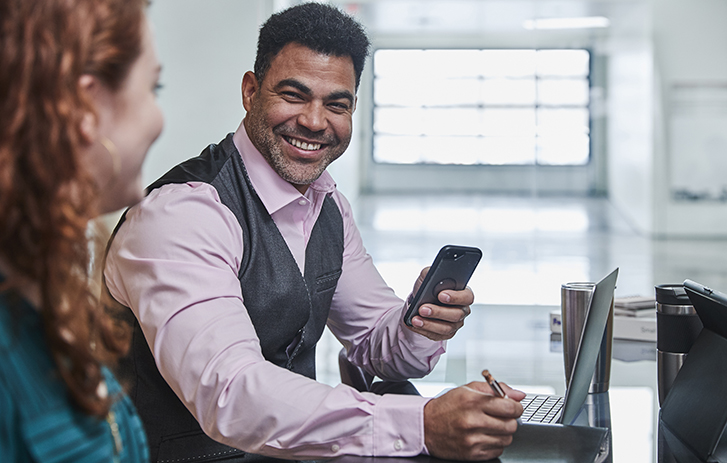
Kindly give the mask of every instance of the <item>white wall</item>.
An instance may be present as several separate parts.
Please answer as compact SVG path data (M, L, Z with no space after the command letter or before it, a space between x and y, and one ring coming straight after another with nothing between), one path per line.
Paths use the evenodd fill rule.
M653 229L653 190L654 168L653 129L653 62L650 44L641 38L615 40L611 45L608 76L608 185L609 197L615 206L635 228L646 233L651 233Z
M727 16L727 1L652 0L646 13L650 19L644 28L646 36L613 36L610 44L608 137L609 195L615 205L637 229L648 235L661 238L682 237L727 237L727 203L718 201L688 201L675 199L673 193L673 179L687 176L696 179L692 185L696 190L701 187L694 171L719 172L727 171L727 52L727 29L723 26ZM722 102L712 101L705 105L698 101L698 95L714 95L723 94ZM675 116L680 117L681 125L675 125ZM691 121L693 130L684 131ZM675 105L676 98L681 102L679 107Z
M724 96L727 92L727 0L658 0L653 3L655 76L658 100L655 107L659 109L655 123L655 160L654 235L668 237L690 236L713 237L727 237L727 203L715 201L675 201L670 193L673 176L690 175L683 168L691 162L696 168L705 167L721 173L721 177L727 177L727 104ZM687 96L697 90L712 100L710 104L693 106L694 114L686 115L675 107L674 100L686 90ZM681 118L711 126L698 128L694 133L686 133L674 124L677 115ZM674 141L681 139L689 140L692 146L682 150ZM708 94L722 94L722 102L714 101Z
M199 154L208 144L219 142L228 133L236 130L244 115L241 99L241 83L244 72L252 69L255 57L258 27L271 13L271 0L154 0L149 11L149 17L154 29L158 51L163 68L161 82L164 86L159 95L159 102L165 116L165 128L160 138L151 149L144 167L144 183L149 184L177 163Z

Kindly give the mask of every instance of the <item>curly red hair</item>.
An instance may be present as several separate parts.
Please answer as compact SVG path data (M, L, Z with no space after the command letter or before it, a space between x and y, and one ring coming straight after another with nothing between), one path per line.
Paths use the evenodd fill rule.
M59 373L76 405L87 414L103 416L109 408L109 399L99 392L102 381L101 364L117 359L128 346L128 336L101 308L90 286L92 257L103 255L101 237L91 239L95 249L88 242L89 221L98 215L97 187L81 160L80 151L92 141L85 138L81 129L82 117L95 109L91 100L80 91L79 80L82 75L91 74L113 91L120 88L142 49L142 34L147 0L5 0L0 3L0 159L0 259L12 268L14 276L4 283L4 290L16 291L23 280L35 282L40 288L40 307L46 339Z

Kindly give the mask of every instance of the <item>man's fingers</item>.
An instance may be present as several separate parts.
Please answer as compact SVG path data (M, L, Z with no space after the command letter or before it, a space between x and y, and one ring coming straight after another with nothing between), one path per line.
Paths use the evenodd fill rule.
M467 306L461 307L446 307L427 304L421 306L419 309L419 316L431 319L435 319L447 322L458 322L462 321L471 313L471 309Z
M515 389L513 389L504 382L497 382L502 388L508 398L518 402L520 402L527 395L523 392ZM484 393L496 395L496 393L491 387L488 383L480 381L476 382L473 382L467 385L468 386L474 389Z
M426 275L431 267L429 266L424 268L423 268L420 273L420 274L415 282L413 289L413 293L416 293L419 288L423 282L426 276Z
M518 402L524 399L526 395L524 392L514 389L510 388L507 384L501 382L498 384L500 384L508 397L511 399L518 401Z
M471 305L474 301L474 294L470 288L466 287L465 289L460 291L448 290L441 291L438 295L438 300L443 303L448 305L459 306L464 306Z
M453 323L419 317L414 317L412 320L413 327L410 329L432 340L442 340L451 339L464 324L462 321ZM421 326L417 326L421 323Z
M482 410L489 415L505 418L513 419L518 418L523 414L523 408L520 402L525 394L520 391L515 390L511 388L504 383L499 383L508 395L506 399L500 399L492 389L488 383L480 381L474 381L464 386L462 386L484 394L494 396L492 401L488 401ZM514 397L509 397L511 392Z
M508 399L503 399L484 392L483 383L474 382L453 390L429 402L424 408L425 436L427 447L432 455L442 458L465 460L481 460L495 458L501 454L504 448L512 442L512 436L517 429L515 418L523 410L519 403Z

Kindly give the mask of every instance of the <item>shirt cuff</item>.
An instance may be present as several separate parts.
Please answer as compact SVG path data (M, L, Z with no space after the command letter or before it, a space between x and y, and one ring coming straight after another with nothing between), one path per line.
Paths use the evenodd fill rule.
M418 455L425 451L424 438L423 410L426 403L432 399L411 395L386 394L382 396L377 403L374 412L373 452L374 456L385 456L406 457Z

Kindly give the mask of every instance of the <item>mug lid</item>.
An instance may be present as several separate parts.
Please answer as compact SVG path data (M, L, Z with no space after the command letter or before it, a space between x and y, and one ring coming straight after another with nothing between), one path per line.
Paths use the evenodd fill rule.
M687 305L691 306L692 304L684 288L683 284L665 284L655 286L656 302L660 304L673 305L678 305L683 306Z

